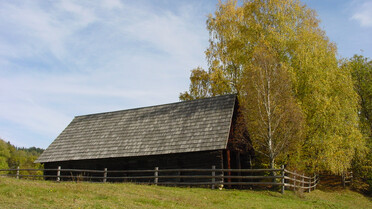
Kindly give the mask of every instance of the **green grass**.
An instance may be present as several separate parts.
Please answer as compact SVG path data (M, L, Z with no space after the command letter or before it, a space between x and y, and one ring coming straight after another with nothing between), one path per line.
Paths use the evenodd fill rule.
M283 195L277 192L267 191L231 190L225 189L221 191L201 188L182 188L140 185L125 183L91 183L81 182L77 183L71 182L65 182L59 183L47 181L31 180L19 180L12 178L0 177L0 208L204 208L202 209L211 208L372 208L372 200L358 193L349 190L329 191L323 191L317 190L313 192L299 195L292 192L288 191Z

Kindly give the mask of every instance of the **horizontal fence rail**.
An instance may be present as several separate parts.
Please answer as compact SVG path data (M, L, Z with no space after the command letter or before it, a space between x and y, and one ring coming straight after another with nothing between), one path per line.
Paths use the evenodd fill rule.
M284 169L284 165L279 169L217 169L213 165L211 169L160 169L156 166L154 169L140 170L109 170L106 168L102 170L78 169L64 169L59 166L57 169L19 169L0 169L0 176L9 176L18 178L25 178L40 179L60 181L97 181L101 182L114 181L130 181L136 183L140 183L160 185L203 185L210 186L214 190L217 186L221 189L224 185L231 186L246 186L255 185L280 187L282 194L286 188L299 189L309 192L316 189L319 180L318 176L308 176Z

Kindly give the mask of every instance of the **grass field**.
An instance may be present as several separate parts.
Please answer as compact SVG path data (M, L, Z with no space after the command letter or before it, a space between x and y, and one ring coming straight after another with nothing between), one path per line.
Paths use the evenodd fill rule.
M219 190L215 190L199 188L181 188L157 186L138 185L126 183L84 183L64 182L60 183L44 181L30 180L19 180L12 178L0 177L0 208L205 208L317 208L372 208L372 199L350 190L326 191L317 190L311 193L295 194L294 192L288 191L283 195L277 192L265 191L229 190L230 189Z

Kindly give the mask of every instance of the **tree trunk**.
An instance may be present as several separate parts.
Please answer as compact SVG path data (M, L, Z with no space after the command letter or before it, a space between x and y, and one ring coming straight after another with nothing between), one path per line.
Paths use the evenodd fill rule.
M276 159L272 158L270 160L270 169L275 169L275 160ZM272 176L275 176L276 174L275 170L274 172L273 170L271 173ZM273 179L272 179L274 183L276 180L274 177Z

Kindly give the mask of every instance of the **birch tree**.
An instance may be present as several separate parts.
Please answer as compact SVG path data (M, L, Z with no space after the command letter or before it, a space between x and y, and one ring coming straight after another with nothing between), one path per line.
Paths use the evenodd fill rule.
M290 80L284 64L279 61L268 43L263 43L256 48L252 55L252 65L249 69L245 71L244 78L245 87L244 91L245 93L243 106L245 110L247 125L255 150L266 156L269 160L270 168L274 169L276 160L279 155L283 156L287 155L290 151L297 150L301 145L302 140L303 118L301 111L295 101L293 94Z

